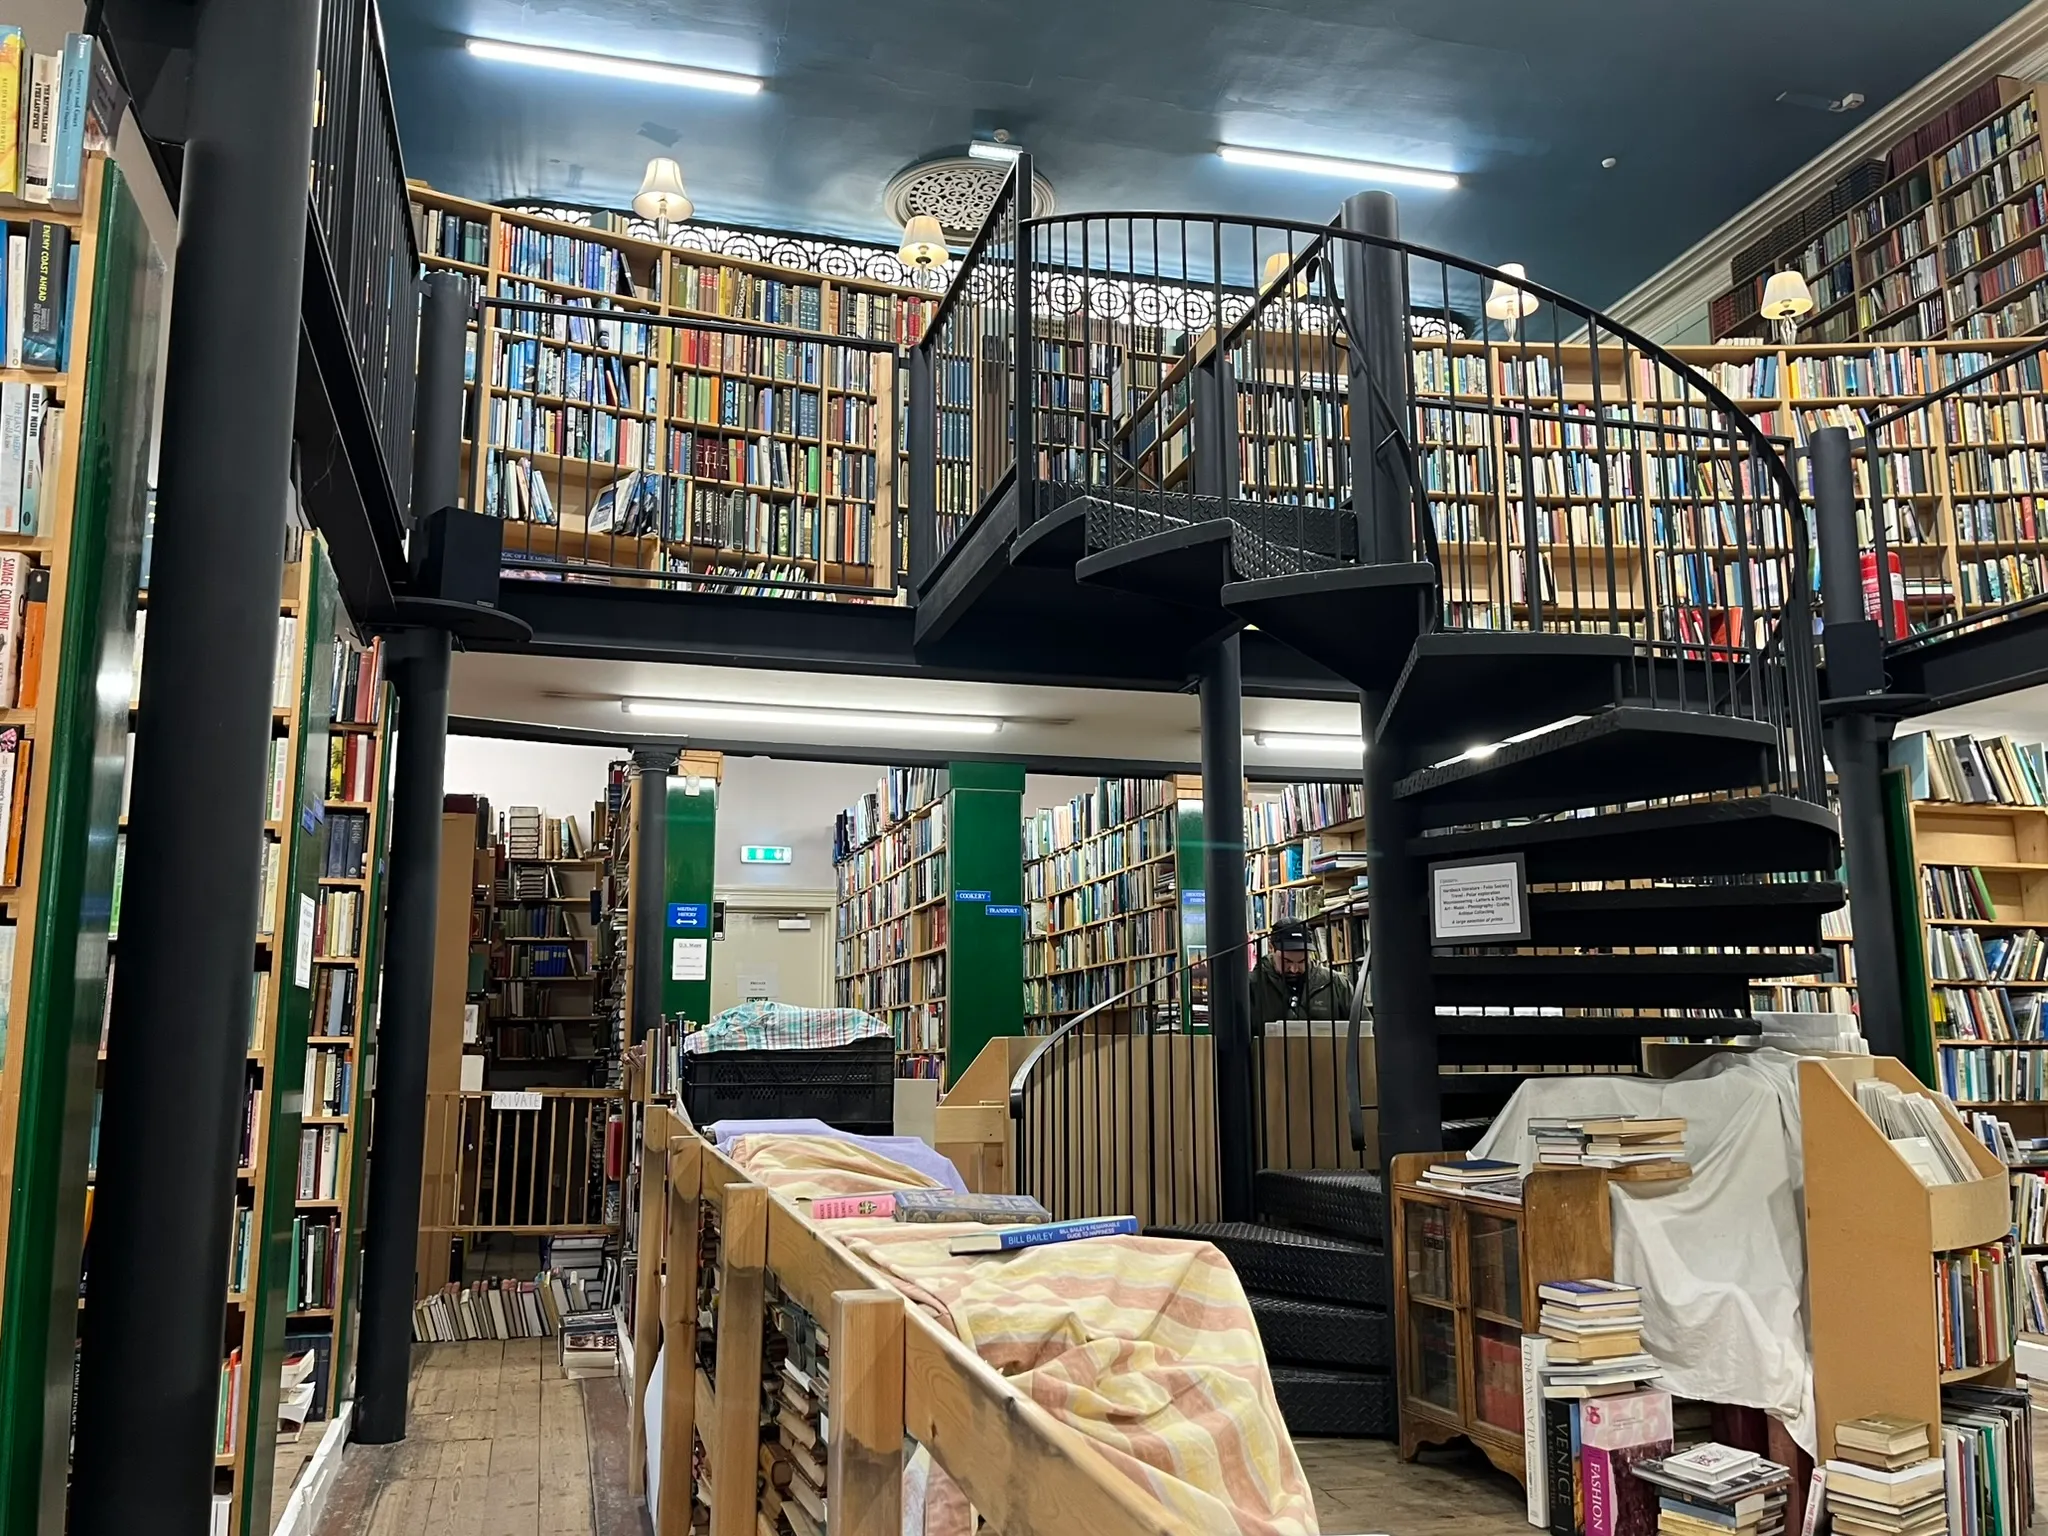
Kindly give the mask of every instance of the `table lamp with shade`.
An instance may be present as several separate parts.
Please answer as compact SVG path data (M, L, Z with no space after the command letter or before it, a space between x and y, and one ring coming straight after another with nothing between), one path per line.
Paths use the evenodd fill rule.
M1498 270L1502 276L1492 280L1484 308L1487 316L1502 323L1508 341L1515 339L1520 321L1540 308L1540 299L1519 286L1519 281L1527 277L1523 264L1510 262L1501 264Z
M928 214L912 215L904 227L902 241L897 254L900 261L912 270L929 270L945 266L951 258L941 224L935 216Z
M1799 321L1814 310L1815 303L1804 277L1798 270L1787 269L1772 273L1766 283L1759 312L1764 319L1776 322L1781 342L1788 346L1794 344Z
M694 206L685 189L679 164L674 158L656 157L648 162L643 179L632 205L636 213L655 222L659 240L667 242L671 223L689 220L694 211Z

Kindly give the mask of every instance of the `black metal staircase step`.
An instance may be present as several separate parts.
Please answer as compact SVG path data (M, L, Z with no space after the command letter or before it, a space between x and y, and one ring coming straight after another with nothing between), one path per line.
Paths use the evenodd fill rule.
M1020 530L1009 547L1008 558L1012 566L1071 570L1087 553L1088 498L1075 496L1043 511L1031 525Z
M1602 814L1515 823L1427 835L1410 841L1410 851L1426 860L1472 858L1498 853L1523 852L1528 880L1539 883L1645 878L1673 878L1832 870L1840 865L1837 819L1825 807L1777 794L1732 799L1702 800Z
M1426 563L1351 566L1237 582L1222 590L1223 605L1261 630L1362 688L1385 689L1399 676L1435 596L1436 568Z
M1233 528L1227 519L1170 528L1088 555L1074 567L1078 583L1172 604L1210 618L1211 638L1218 638L1243 627L1243 620L1221 606L1220 593L1237 575L1232 562Z
M1432 761L1481 743L1499 741L1560 719L1586 714L1622 702L1622 678L1637 649L1635 640L1626 635L1476 631L1437 631L1417 637L1378 725L1378 738L1398 741L1419 761Z
M1837 881L1753 881L1632 888L1530 892L1528 899L1531 945L1592 947L1750 945L1818 947L1823 916L1844 905L1845 888Z
M1819 953L1738 952L1697 954L1525 954L1433 955L1430 964L1435 1000L1439 1006L1472 1007L1501 1006L1607 1008L1640 1007L1738 1009L1746 1008L1752 979L1816 974L1831 962ZM1577 1021L1559 1020L1561 1034Z
M1256 1176L1256 1202L1265 1220L1299 1230L1311 1231L1369 1244L1382 1243L1386 1229L1384 1193L1380 1174L1364 1170L1340 1169L1293 1170L1264 1168Z
M1411 774L1396 782L1396 797L1413 802L1427 823L1438 826L1768 785L1777 753L1777 730L1769 724L1677 710L1624 706L1515 742L1506 742L1484 757L1461 757Z
M1390 1369L1395 1361L1390 1320L1386 1311L1253 1293L1247 1297L1269 1362L1286 1362L1316 1366L1380 1370Z
M1640 1061L1639 1042L1645 1038L1708 1039L1759 1032L1757 1023L1734 1007L1715 1015L1638 1013L1614 1014L1509 1013L1501 1010L1437 1015L1435 1021L1440 1058L1445 1062L1515 1066L1537 1063L1568 1065L1603 1064L1632 1067ZM1443 1075L1440 1092L1487 1092L1490 1075Z
M1284 1421L1292 1435L1362 1438L1388 1438L1398 1433L1398 1415L1394 1382L1390 1373L1366 1373L1283 1365L1270 1368L1274 1391Z
M1385 1256L1382 1247L1315 1234L1295 1232L1253 1223L1219 1222L1151 1227L1146 1235L1212 1243L1226 1255L1247 1292L1373 1307L1386 1306Z

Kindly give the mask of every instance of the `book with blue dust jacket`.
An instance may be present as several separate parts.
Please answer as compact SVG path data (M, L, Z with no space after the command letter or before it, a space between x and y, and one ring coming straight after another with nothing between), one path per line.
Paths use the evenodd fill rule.
M1009 1252L1032 1247L1100 1237L1138 1234L1138 1225L1134 1216L1047 1222L1036 1225L999 1229L955 1239L949 1244L948 1253L957 1256Z

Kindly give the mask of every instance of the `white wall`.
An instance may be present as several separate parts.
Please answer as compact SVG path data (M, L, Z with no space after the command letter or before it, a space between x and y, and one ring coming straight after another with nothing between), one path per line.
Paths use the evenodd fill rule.
M580 835L589 836L591 807L604 796L608 765L623 754L606 747L522 742L451 735L447 743L444 788L447 793L478 794L488 797L495 815L511 805L536 805L551 817L573 816Z

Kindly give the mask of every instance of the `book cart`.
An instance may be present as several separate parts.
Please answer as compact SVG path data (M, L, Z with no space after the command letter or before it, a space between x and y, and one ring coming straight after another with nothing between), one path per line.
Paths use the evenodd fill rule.
M715 1536L755 1536L762 1527L758 1501L763 1345L770 1296L780 1317L798 1308L814 1323L814 1344L830 1351L818 1462L825 1471L830 1536L898 1536L906 1437L924 1446L994 1530L1087 1532L1092 1536L1166 1536L1184 1527L1069 1427L1058 1423L785 1199L751 1182L676 1112L652 1102L644 1110L640 1165L639 1255L631 1337L632 1473L636 1490L645 1492L645 1409L657 1351L664 1361L658 1404L660 1475L651 1511L655 1536L683 1536L695 1526ZM699 1318L714 1318L714 1338L700 1339Z

